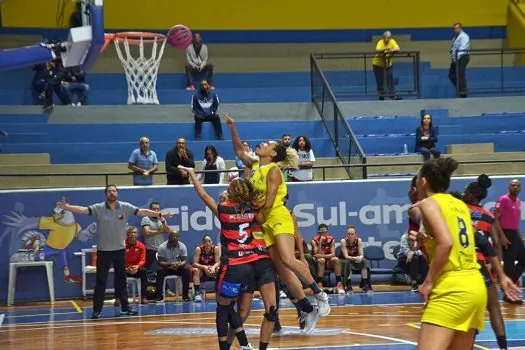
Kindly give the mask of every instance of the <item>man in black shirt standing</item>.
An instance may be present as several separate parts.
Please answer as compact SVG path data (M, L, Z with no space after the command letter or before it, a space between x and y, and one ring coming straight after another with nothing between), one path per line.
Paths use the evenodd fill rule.
M194 157L192 152L186 148L186 140L183 138L178 138L176 146L167 152L165 160L165 164L167 175L167 185L181 185L190 184L189 179L187 174L182 172L178 168L179 165L190 168L195 168Z

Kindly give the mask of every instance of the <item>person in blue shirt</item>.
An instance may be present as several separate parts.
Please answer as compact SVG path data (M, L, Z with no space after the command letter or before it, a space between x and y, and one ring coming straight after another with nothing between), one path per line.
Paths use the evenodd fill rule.
M429 160L431 155L433 155L435 159L440 157L440 152L437 147L438 135L438 129L432 126L432 117L429 113L421 117L421 125L416 128L416 133L415 152L423 155L424 160Z
M452 40L450 52L451 54L451 63L448 76L450 80L456 89L457 95L459 98L467 98L467 91L466 68L469 62L470 58L469 52L470 48L470 38L468 34L463 31L462 23L456 23L454 26L454 36Z
M153 185L153 173L158 169L158 161L156 153L150 149L150 140L146 137L140 137L140 147L136 149L132 152L128 161L128 168L133 171L133 185Z
M211 89L209 83L205 80L200 81L200 90L195 93L192 98L191 107L194 114L195 126L195 139L200 141L202 126L202 122L212 122L218 140L223 140L221 121L217 111L219 107L219 100L215 90Z

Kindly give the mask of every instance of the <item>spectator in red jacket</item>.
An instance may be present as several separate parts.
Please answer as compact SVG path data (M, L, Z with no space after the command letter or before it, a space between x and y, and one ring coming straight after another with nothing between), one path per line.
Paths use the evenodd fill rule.
M138 230L136 226L130 226L127 231L126 248L126 271L127 277L131 277L140 278L141 282L141 297L142 295L141 304L148 304L148 301L146 297L147 279L147 271L144 267L146 259L146 252L145 245L141 242L137 240Z

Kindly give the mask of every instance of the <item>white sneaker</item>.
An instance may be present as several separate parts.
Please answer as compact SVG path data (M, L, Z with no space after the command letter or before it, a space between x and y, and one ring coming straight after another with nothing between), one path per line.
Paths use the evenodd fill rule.
M286 293L284 293L281 289L279 297L281 299L286 299L287 297Z
M302 330L303 334L307 335L312 334L318 321L320 317L318 306L317 308L315 305L313 311L309 313L303 312L301 312L301 314L299 318L300 322L304 322L304 329Z
M338 283L337 286L337 294L339 295L343 295L345 294L345 290L343 285L342 283Z
M314 295L314 296L317 301L320 316L323 317L329 315L331 308L329 304L329 300L328 296L325 292L321 292L321 293Z
M253 346L252 348L251 344L246 345L248 346L242 346L241 345L240 350L253 350Z
M197 302L202 302L202 298L200 294L197 294L195 297L194 301Z

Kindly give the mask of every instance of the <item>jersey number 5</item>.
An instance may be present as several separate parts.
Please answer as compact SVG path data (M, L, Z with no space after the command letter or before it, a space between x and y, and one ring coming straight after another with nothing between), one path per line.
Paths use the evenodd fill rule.
M461 245L463 248L467 248L469 245L469 238L467 228L465 222L462 218L458 217L459 237L459 241Z
M248 238L249 234L249 233L244 230L250 226L250 223L245 223L240 225L239 226L239 237L238 242L242 244L245 243Z

